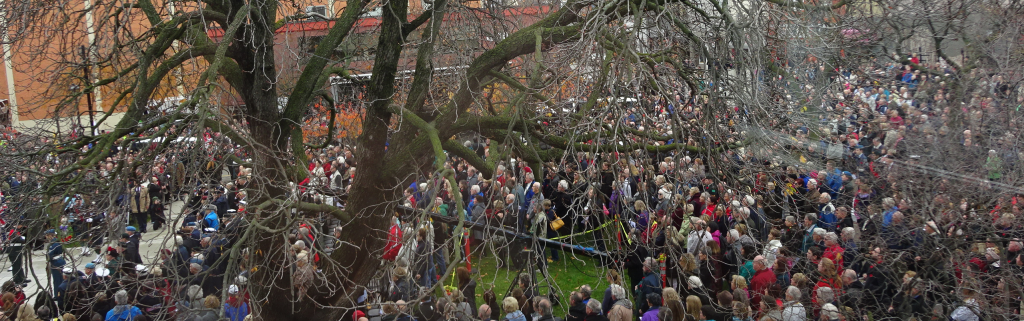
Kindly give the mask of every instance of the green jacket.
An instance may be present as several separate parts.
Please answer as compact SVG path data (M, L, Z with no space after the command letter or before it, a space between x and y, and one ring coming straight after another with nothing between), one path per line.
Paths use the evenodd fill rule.
M984 166L988 173L988 179L993 180L1001 178L1002 174L1002 160L998 157L988 157Z

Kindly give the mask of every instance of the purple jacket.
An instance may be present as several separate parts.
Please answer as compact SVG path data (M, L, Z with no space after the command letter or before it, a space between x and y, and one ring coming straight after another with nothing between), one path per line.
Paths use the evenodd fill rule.
M658 312L659 314L660 307L652 307L646 312L641 316L641 320L639 321L659 321L658 316Z

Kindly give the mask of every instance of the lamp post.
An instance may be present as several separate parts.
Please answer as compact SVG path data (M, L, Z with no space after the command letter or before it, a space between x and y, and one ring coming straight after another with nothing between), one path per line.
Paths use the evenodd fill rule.
M90 124L90 131L89 135L94 136L96 135L96 126L93 114L94 112L93 107L92 88L91 88L85 92L87 100L86 103L88 108L88 112ZM82 46L80 47L84 62L83 65L83 76L87 87L91 83L90 76L90 64L91 62L88 56L87 46Z

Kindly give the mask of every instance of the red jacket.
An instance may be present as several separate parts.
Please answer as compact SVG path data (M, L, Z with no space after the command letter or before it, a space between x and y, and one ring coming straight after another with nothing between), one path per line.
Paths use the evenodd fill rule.
M843 269L843 257L844 249L837 244L833 246L825 249L823 253L823 258L829 258L834 263L837 268L837 272L841 272Z
M402 241L402 231L398 225L393 225L389 231L388 238L388 242L384 250L383 258L384 260L393 261L397 256L402 246L401 239Z
M749 289L750 289L750 296L751 306L758 306L761 300L761 296L765 294L777 280L775 275L772 270L766 268L757 272L751 277Z

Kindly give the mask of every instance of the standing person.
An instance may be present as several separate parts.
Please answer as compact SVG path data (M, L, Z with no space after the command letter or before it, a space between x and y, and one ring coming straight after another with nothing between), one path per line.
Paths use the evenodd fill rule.
M47 257L48 266L53 283L53 296L57 296L56 292L58 288L63 282L63 275L62 271L66 263L64 256L64 250L62 245L56 236L56 232L54 229L50 229L45 232L46 241L51 243L47 247L46 257Z
M617 284L610 285L612 295L614 302L608 314L608 319L611 321L629 321L633 320L632 304L629 300L623 287Z
M768 261L762 256L759 255L754 258L753 263L754 270L756 271L751 279L750 286L750 306L759 306L763 295L765 295L777 281L777 279L773 271L769 270Z
M649 307L647 311L644 312L641 318L641 321L659 321L658 316L659 311L661 307L662 299L661 295L657 293L650 293L646 295L646 302ZM672 321L670 320L663 320L666 321Z
M622 279L618 271L613 269L609 269L607 273L606 278L610 286L605 290L602 303L601 315L608 315L613 306L615 302L612 297L612 285L617 285L622 286Z
M19 226L11 230L8 236L8 243L5 250L12 265L11 265L13 276L12 280L17 284L23 287L27 285L27 281L25 276L24 269L23 251L26 239L21 232L24 228L24 226Z
M516 298L508 296L503 299L503 303L502 305L503 309L506 313L504 320L513 321L527 321L527 319L523 312L520 309L520 304Z
M584 320L587 321L610 321L607 317L602 314L602 305L600 301L594 300L589 300L586 305L586 312L587 314Z
M640 283L636 286L635 291L637 294L638 307L641 312L648 310L648 300L650 294L658 294L658 302L659 306L661 302L660 297L662 289L660 279L658 274L654 272L657 267L657 261L653 258L647 257L644 262L643 266L644 276ZM654 317L658 316L655 312Z
M152 176L149 181L149 183L147 186L148 196L152 198L163 199L163 195L164 191L157 176Z
M477 284L472 278L471 272L464 266L461 266L456 269L456 275L458 279L460 289L467 302L471 305L472 311L478 310L477 309L475 298L475 291Z
M224 313L226 318L230 321L243 321L249 314L249 308L247 303L239 295L239 287L234 284L229 286L228 292L229 296L227 300L224 304Z
M800 301L802 296L801 290L795 286L789 286L785 292L785 297L786 299L783 307L782 316L782 321L803 321L807 320L806 310Z
M149 208L149 215L153 222L153 230L158 230L166 223L166 219L164 214L165 208L160 198L154 196L151 200L151 204Z
M146 226L148 223L148 216L150 204L149 189L139 184L132 182L131 185L133 186L129 192L129 210L139 230L144 233L146 232Z
M105 321L132 321L143 314L139 308L129 304L127 291L123 290L120 290L115 293L114 297L116 305L113 309L107 312Z

